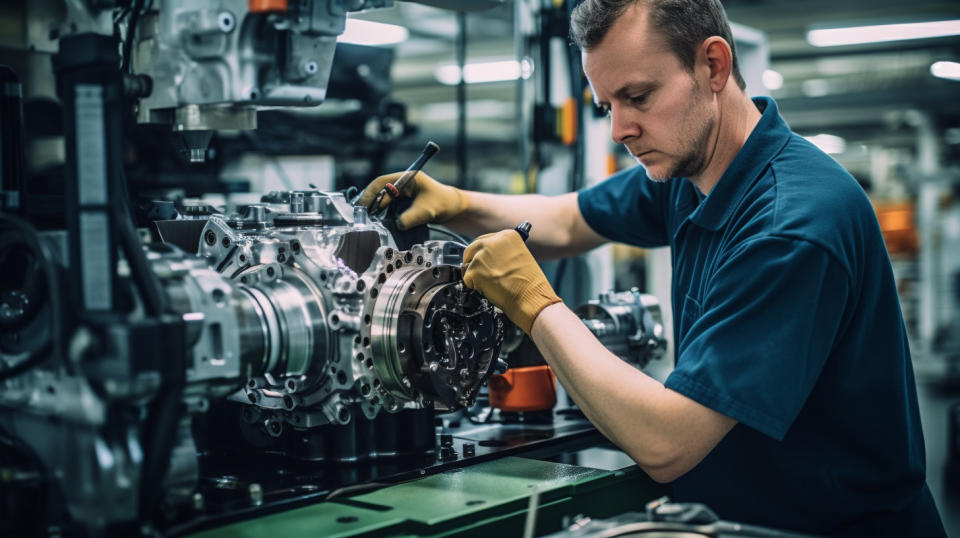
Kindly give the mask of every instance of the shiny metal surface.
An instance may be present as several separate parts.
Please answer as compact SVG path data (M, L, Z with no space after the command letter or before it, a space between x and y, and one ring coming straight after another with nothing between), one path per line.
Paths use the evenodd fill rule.
M244 312L246 333L253 339L262 334L264 354L256 370L230 400L258 407L257 421L272 435L280 436L284 429L349 423L357 412L372 419L382 410L425 409L449 410L472 405L480 386L490 373L502 342L504 322L501 314L475 292L460 285L459 259L464 246L446 241L431 241L400 252L388 230L346 202L341 194L310 191L271 193L241 217L211 218L201 234L199 253L254 301ZM255 311L259 323L251 321Z
M583 321L588 328L603 344L609 350L640 369L646 367L649 362L663 358L666 348L666 337L663 326L659 302L655 296L641 293L634 288L624 292L605 292L598 298L576 308L575 312Z

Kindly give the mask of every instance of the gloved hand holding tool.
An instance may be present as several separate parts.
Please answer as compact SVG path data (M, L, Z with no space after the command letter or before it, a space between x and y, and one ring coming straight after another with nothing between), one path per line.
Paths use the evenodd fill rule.
M379 176L368 185L356 203L367 208L371 214L377 214L400 195L411 198L411 206L397 218L397 227L401 230L407 230L428 223L442 223L464 211L467 206L466 196L457 188L442 184L419 170L425 162L440 149L435 143L429 141L421 156L405 171Z
M529 334L535 319L544 308L561 301L552 288L540 267L527 248L524 242L529 231L529 224L481 236L465 249L463 260L463 280L467 286L478 291L494 304L502 309L509 319Z

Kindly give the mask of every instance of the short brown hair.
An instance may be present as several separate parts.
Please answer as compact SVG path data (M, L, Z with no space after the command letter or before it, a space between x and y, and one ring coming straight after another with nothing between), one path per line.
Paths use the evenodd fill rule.
M571 13L571 37L575 44L585 51L589 51L601 42L617 19L632 5L643 3L650 9L651 24L665 35L671 49L685 67L692 72L694 66L696 48L706 39L712 36L719 36L726 40L731 48L733 59L732 72L739 87L744 90L746 85L741 74L731 30L724 10L719 0L584 0Z

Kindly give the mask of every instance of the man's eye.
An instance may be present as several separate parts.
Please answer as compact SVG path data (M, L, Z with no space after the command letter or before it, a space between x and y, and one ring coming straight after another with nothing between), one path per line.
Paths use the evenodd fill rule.
M646 103L647 98L648 94L641 94L643 95L634 96L630 98L631 103L637 105L641 105L645 103Z

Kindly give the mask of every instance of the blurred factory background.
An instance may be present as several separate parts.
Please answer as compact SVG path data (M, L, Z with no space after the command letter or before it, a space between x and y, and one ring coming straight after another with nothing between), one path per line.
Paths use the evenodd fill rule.
M581 77L578 53L567 43L563 2L467 0L460 2L397 2L392 8L348 14L347 31L340 37L325 103L320 107L260 111L257 129L215 132L199 163L188 163L183 142L166 127L142 127L128 135L126 159L130 191L141 200L200 198L229 207L254 201L266 191L359 189L378 174L405 169L430 139L442 148L426 169L433 177L463 188L493 192L561 194L594 183L615 171L634 165L632 158L609 140L607 120L594 111ZM726 0L751 94L773 96L790 126L829 153L858 179L874 203L895 271L915 365L927 451L927 478L949 534L960 537L960 4L954 0ZM62 0L5 0L0 15L0 63L13 67L23 82L26 170L30 182L20 201L40 221L62 218L45 194L61 173L65 155L57 93L49 61L58 44L50 29L66 15ZM602 248L583 259L549 263L544 269L569 304L580 304L604 290L637 287L660 298L670 335L669 254L619 247Z

